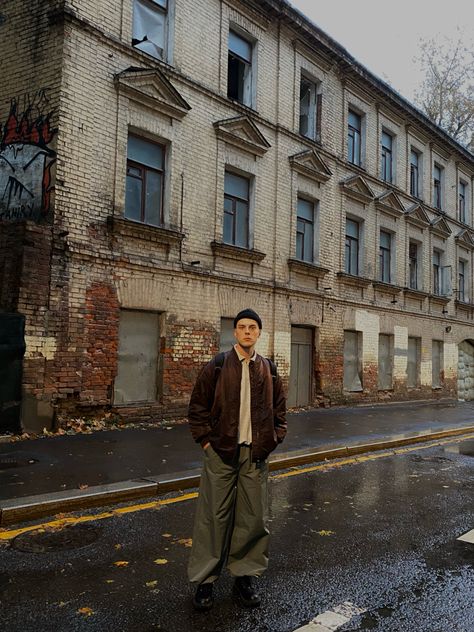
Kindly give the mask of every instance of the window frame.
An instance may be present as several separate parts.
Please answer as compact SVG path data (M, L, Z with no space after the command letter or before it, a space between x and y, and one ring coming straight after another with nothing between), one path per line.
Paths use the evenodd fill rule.
M124 218L130 221L134 221L147 226L154 226L163 227L165 223L164 203L165 199L166 169L167 151L167 146L163 143L161 143L135 133L129 132L127 139L126 178L126 184L129 178L136 178L129 173L130 167L145 172L145 177L140 179L143 184L141 193L140 206L140 219L138 220L127 216L127 195L125 199ZM161 169L155 167L151 167L130 158L128 152L128 142L131 136L147 143L161 148L162 152L162 161L163 165ZM146 186L147 172L157 173L161 175L160 207L159 222L156 224L145 221L146 205Z
M345 230L345 256L344 267L345 273L355 276L360 276L361 263L360 259L361 253L361 221L358 220L351 217L346 217ZM357 226L357 236L348 235L347 228L348 222L351 222ZM352 262L353 246L355 246L355 259L357 267L356 271L353 272L351 262ZM349 258L347 255L349 247Z
M432 192L433 198L432 203L433 207L439 210L443 210L443 186L444 168L440 165L438 163L434 163L433 167L432 178ZM439 178L435 178L436 172L438 170Z
M224 174L224 186L223 209L223 221L222 240L225 244L246 249L251 249L251 236L250 232L252 187L253 181L253 176L237 172L229 168L226 168ZM248 188L248 195L247 199L228 193L226 193L226 177L228 174L246 180ZM237 202L246 202L246 245L244 246L238 244L236 239L237 235L236 227L237 219ZM233 237L232 241L227 241L225 238L225 215L232 215L232 233ZM232 204L232 213L229 213L226 209L226 200L230 200Z
M420 244L413 240L409 240L409 248L408 257L409 261L408 272L409 270L408 287L411 289L418 290L420 285L419 281L420 269ZM416 249L416 258L412 257L411 252L411 248L413 245ZM412 282L413 274L412 276L413 268L412 263L414 260L414 283Z
M311 140L319 141L320 130L318 128L318 118L319 114L318 109L320 106L319 100L320 94L321 82L301 69L300 75L299 106L299 117L298 130L299 134ZM302 131L302 102L301 91L303 83L304 82L310 86L310 101L308 107L308 129L306 133Z
M392 283L393 249L394 234L382 228L379 233L379 281L386 283ZM389 242L389 247L382 245L382 235L388 236ZM388 261L385 261L385 257L388 257Z
M300 261L308 263L314 263L316 254L315 250L316 219L317 205L314 200L308 199L302 196L298 196L297 200L296 219L296 238L295 257ZM298 223L300 222L304 223L304 228L309 227L310 233L310 237L311 251L308 257L305 256L305 243L306 229L302 232L298 230ZM303 217L299 214L300 208L299 208L301 202L311 205L312 216L312 220ZM302 235L301 257L299 253L298 240L298 235Z
M433 290L433 294L437 296L442 296L442 260L443 252L435 248L434 247L432 254L432 270ZM437 257L437 261L435 264L435 256Z
M394 152L395 136L391 133L384 129L382 129L381 136L381 179L385 182L390 183L394 183ZM384 136L390 138L390 147L384 146Z
M348 108L348 115L347 138L347 156L348 162L357 166L362 166L362 136L363 116L353 108ZM356 117L360 126L359 129L353 126L350 121L352 115ZM353 150L357 145L356 141L358 138L358 153Z
M170 38L169 30L171 11L171 4L174 0L133 0L132 5L133 14L132 17L132 47L154 57L163 61L167 61L169 58ZM163 45L160 55L155 55L151 52L138 47L146 40L141 40L134 43L135 27L135 22L134 15L137 2L141 3L161 15L164 15L163 36ZM164 8L163 3L167 5ZM159 46L155 43L157 47Z
M458 191L458 217L459 221L465 224L466 222L466 213L467 191L468 187L467 183L463 180L459 178Z
M255 60L256 40L248 33L243 33L239 27L231 23L228 30L227 51L227 87L226 94L227 98L244 106L254 108L254 96L253 92L255 68ZM242 84L241 88L242 94L242 99L239 98L238 94L240 87L239 85L237 89L237 96L231 95L231 87L230 83L231 71L231 58L244 66L243 67ZM230 33L250 46L250 60L246 59L234 51L230 49Z
M419 199L420 199L420 168L421 154L411 146L410 153L410 195ZM412 159L414 155L416 158L416 165Z
M460 302L468 302L468 293L466 292L468 285L468 270L469 266L467 261L459 257L458 262L458 280L457 297Z

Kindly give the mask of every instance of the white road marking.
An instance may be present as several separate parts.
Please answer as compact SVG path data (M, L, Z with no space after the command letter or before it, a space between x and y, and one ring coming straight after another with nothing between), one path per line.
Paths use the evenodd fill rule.
M472 530L463 535L456 539L458 540L474 544L474 529L472 529Z
M310 622L304 626L297 629L293 632L333 632L348 622L352 618L357 615L364 613L366 610L358 607L350 602L345 602L337 606L320 614Z

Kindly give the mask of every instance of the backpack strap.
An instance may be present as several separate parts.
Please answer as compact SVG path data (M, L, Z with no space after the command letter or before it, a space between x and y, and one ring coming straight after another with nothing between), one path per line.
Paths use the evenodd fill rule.
M277 369L276 365L273 360L269 359L271 358L266 358L267 361L270 367L271 374L274 381L277 377Z

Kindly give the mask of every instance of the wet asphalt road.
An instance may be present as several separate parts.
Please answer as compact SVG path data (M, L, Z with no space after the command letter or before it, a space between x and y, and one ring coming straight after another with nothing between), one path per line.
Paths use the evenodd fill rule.
M287 477L273 478L270 486L272 545L270 571L258 582L264 605L250 612L235 604L231 596L232 580L224 575L215 587L216 605L210 614L194 613L190 604L191 592L185 578L195 500L191 499L161 507L84 523L76 537L87 544L80 548L42 552L20 550L44 546L50 536L41 533L39 539L26 535L0 547L0 630L12 632L112 631L221 632L288 632L299 628L321 613L348 600L366 611L337 630L374 630L378 632L474 632L474 545L455 541L457 537L474 528L474 442L465 442L426 447L387 456L373 455L350 464L329 467Z

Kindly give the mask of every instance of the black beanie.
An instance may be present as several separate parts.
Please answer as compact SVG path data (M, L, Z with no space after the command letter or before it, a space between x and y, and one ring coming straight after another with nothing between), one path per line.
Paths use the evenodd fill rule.
M253 310L248 308L239 312L234 319L234 329L235 329L239 320L246 318L251 319L257 322L259 329L262 329L262 322L258 314Z

